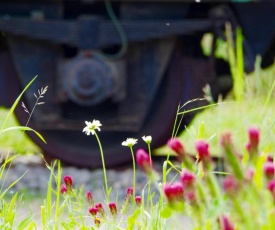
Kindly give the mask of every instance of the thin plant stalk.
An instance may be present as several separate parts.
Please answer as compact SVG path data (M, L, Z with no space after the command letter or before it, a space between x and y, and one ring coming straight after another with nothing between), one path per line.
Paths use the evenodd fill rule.
M29 111L23 102L22 103L22 107L23 107L25 112L29 115L25 126L27 127L33 114L35 110L36 106L44 104L44 102L40 102L40 99L42 99L46 93L48 89L48 86L44 87L43 89L43 87L39 90L38 91L38 97L34 92L34 95L36 99L36 101L30 113ZM23 128L23 131L16 147L15 151L16 153L18 149L21 142L23 138L23 135L25 131Z
M152 199L151 200L150 199L151 187L151 181L150 179L148 183L148 187L147 202L147 209L148 211L149 204L149 199L151 202L150 203L151 203L151 207L153 206ZM148 145L148 149L150 160L150 165L152 165L152 161L151 152L150 144L148 142L147 147Z
M102 161L102 165L104 177L105 187L106 192L107 196L107 200L109 203L109 193L108 184L106 172L106 169L104 157L102 146L99 138L96 132L94 134L97 140L100 150L101 157ZM135 178L134 179L135 181Z
M132 146L128 147L130 148L132 156L133 164L133 198L135 197L136 187L136 174L135 159L134 154Z
M58 170L57 171L58 175L57 173L57 180L56 199L55 206L56 204L55 219L55 224L59 223L58 222L59 216L60 200L60 193L61 179L62 170L61 165L59 160L57 163ZM55 225L55 229L58 229L58 225Z

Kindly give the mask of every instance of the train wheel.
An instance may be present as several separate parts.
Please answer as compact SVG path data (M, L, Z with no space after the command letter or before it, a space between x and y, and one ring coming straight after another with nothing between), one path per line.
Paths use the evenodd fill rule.
M165 143L172 133L172 128L174 124L177 108L181 99L181 95L184 89L184 83L183 74L178 71L180 65L179 58L174 53L166 74L160 86L156 97L149 112L145 122L141 130L137 132L110 132L104 131L104 122L102 127L102 131L98 133L103 148L105 159L105 163L107 167L113 167L122 165L131 162L131 154L129 149L121 145L122 141L130 137L139 139L138 144L135 149L142 147L147 148L141 139L142 135L150 135L153 137L152 148L157 147ZM59 159L65 163L76 166L93 168L102 166L100 151L95 136L86 136L81 130L77 131L51 130L39 130L34 123L30 122L29 126L40 132L47 142L47 144L42 143L34 133L28 132L28 133L35 143L43 149L45 156ZM16 110L16 115L21 124L26 123L26 115L22 107ZM12 94L16 97L22 89L13 87ZM16 77L10 75L10 80L12 77L15 79ZM83 120L83 128L86 126ZM48 106L46 104L42 106Z

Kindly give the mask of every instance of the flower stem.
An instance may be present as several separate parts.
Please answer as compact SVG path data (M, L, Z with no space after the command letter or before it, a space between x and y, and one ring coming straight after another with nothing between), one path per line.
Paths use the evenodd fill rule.
M108 183L106 173L106 169L105 164L103 151L101 143L99 138L96 132L94 133L96 134L94 134L98 142L100 150L102 161L103 174L104 174L105 187L107 198L108 203L109 201L109 194Z
M136 174L135 163L135 159L133 151L133 149L131 146L130 148L132 156L133 164L133 199L135 197L136 187Z
M150 202L151 208L153 207L152 200L152 198L150 201L151 189L151 179L150 179L148 184L148 188L147 201L147 210L149 210L149 200ZM151 150L149 142L147 145L148 145L148 148L150 160L150 165L152 165Z
M212 172L207 172L206 178L206 182L208 186L209 191L213 199L214 198L219 198L220 196L220 192L219 187L217 181L215 177Z

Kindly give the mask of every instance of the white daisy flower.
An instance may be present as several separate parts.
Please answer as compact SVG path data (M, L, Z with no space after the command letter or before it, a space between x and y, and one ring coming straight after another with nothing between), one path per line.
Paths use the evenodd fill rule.
M122 145L125 146L131 147L136 144L138 140L133 138L127 138L127 140L122 142Z
M99 120L93 120L93 122L85 121L86 126L83 130L83 133L84 131L86 135L90 135L92 133L93 136L95 133L96 128L98 131L102 130L100 128L101 125L102 127L102 125Z
M145 142L148 144L150 144L152 141L152 137L150 136L143 136L142 138L144 141Z

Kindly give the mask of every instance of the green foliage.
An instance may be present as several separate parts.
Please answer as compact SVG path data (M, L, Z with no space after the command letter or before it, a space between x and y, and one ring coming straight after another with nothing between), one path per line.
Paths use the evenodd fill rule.
M138 209L129 217L128 218L127 222L128 224L126 229L129 230L133 230L136 223L137 219L140 214L140 210Z
M0 147L1 151L6 152L25 154L34 153L38 153L42 151L30 140L30 138L25 134L23 134L21 130L14 130L1 135L0 136ZM14 127L19 126L19 124L14 115L10 113L10 116L6 123L6 127ZM8 114L9 110L3 107L0 107L0 121L4 121Z

